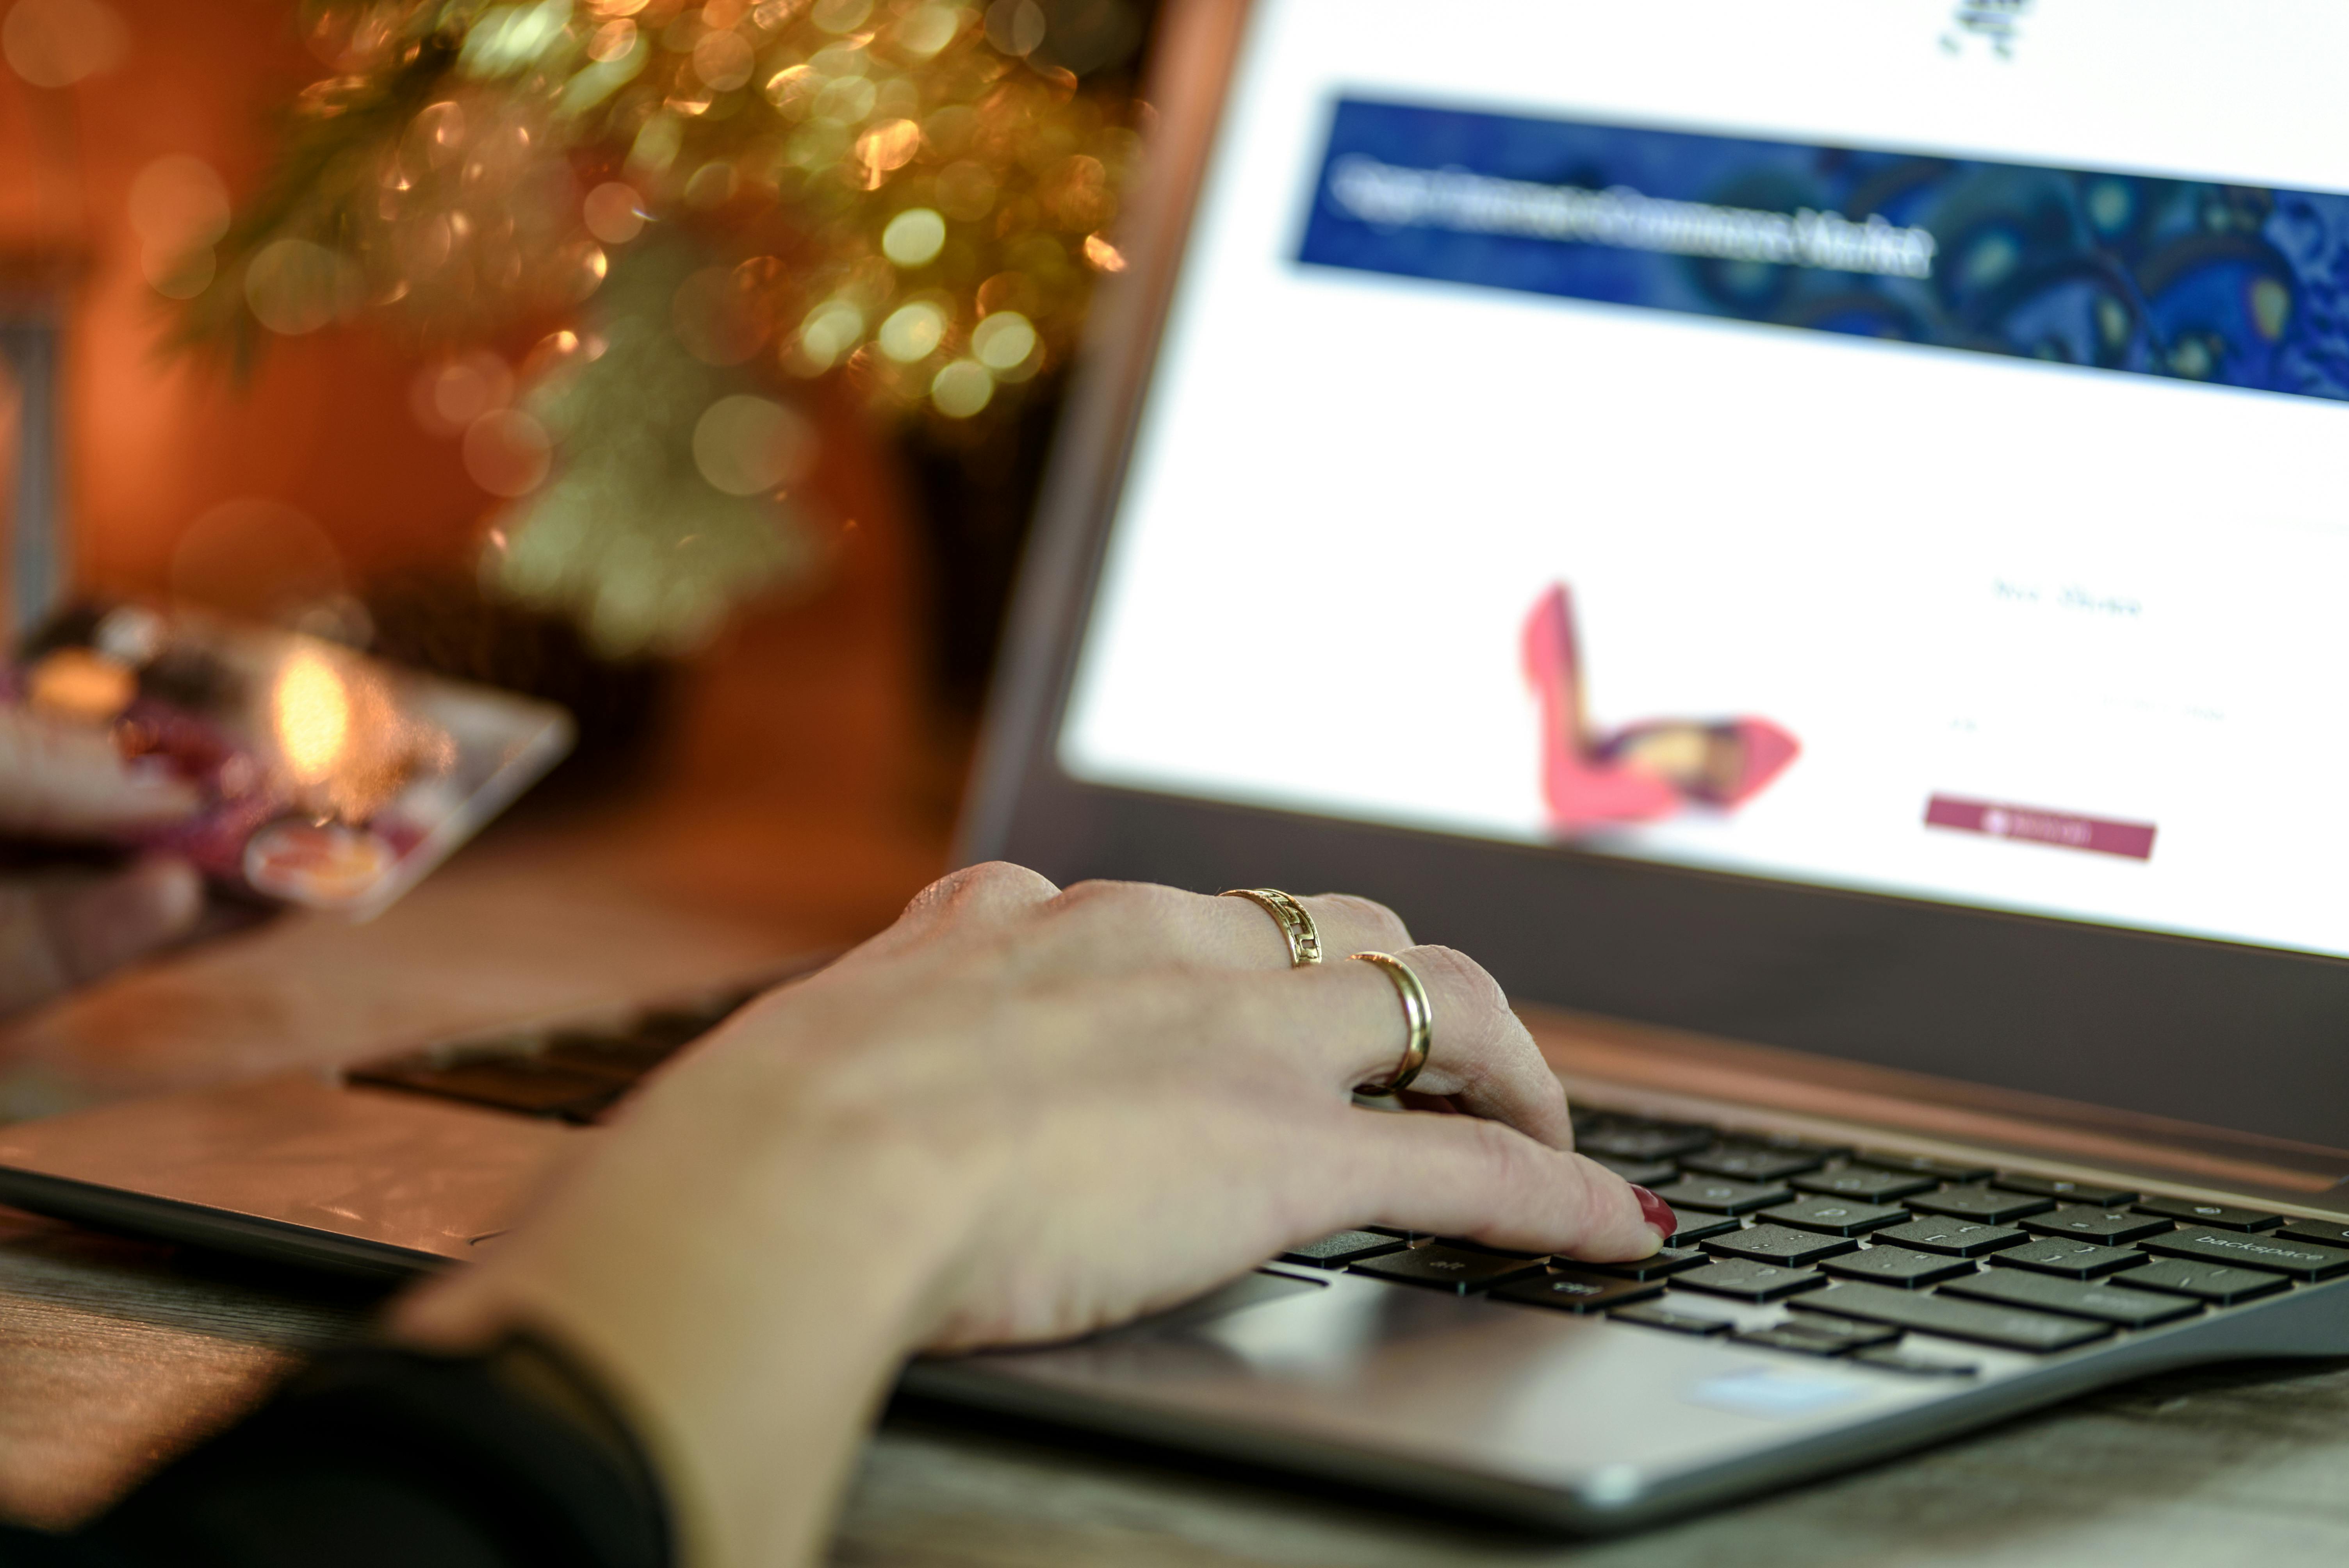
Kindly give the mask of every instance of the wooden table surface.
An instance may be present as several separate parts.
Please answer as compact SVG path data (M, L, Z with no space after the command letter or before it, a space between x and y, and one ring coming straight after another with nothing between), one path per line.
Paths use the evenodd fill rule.
M1247 1477L898 1412L871 1439L843 1509L833 1561L895 1568L992 1568L1013 1564L1193 1568L1211 1564L1632 1568L1833 1568L1843 1563L2039 1568L2349 1563L2349 1363L2218 1368L2129 1386L1857 1473L1618 1542L1578 1544L1493 1532ZM714 978L874 928L944 861L943 812L875 808L904 795L854 778L833 797L801 791L784 811L766 789L656 796L617 819L558 814L493 833L370 927L293 919L199 949L0 1030L0 1109L11 1114L305 1061L346 1060L506 1016ZM84 1517L165 1456L239 1411L305 1351L366 1332L372 1302L318 1284L0 1211L0 1511L52 1525Z
M2217 1368L2132 1385L1868 1470L1623 1540L1582 1545L1495 1532L1248 1479L915 1416L890 1418L869 1442L843 1508L832 1561L862 1568L1202 1567L1216 1565L1537 1568L1782 1568L1891 1564L1985 1568L2272 1567L2349 1563L2349 1364ZM366 1332L370 1302L314 1284L26 1217L0 1217L0 1511L57 1525L91 1511L160 1459L235 1414L305 1351Z

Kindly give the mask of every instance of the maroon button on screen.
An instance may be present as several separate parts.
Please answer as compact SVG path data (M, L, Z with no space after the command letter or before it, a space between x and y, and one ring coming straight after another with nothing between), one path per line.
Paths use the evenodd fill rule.
M1977 800L1939 794L1930 797L1923 820L1929 826L2143 861L2150 858L2157 830L2155 824L2100 819L2029 806Z

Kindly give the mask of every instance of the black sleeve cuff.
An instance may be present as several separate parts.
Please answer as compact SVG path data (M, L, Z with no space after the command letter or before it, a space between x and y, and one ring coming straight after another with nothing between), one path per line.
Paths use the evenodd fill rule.
M409 1567L427 1563L444 1568L662 1568L672 1563L669 1521L652 1470L595 1384L543 1345L518 1340L487 1356L456 1358L378 1348L334 1353L307 1368L246 1420L171 1464L83 1532L82 1541L116 1561L202 1568Z

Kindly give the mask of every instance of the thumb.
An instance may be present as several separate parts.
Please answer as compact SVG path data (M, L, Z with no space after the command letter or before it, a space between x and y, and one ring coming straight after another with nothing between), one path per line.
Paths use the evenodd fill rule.
M145 860L120 872L98 880L59 884L46 891L47 943L65 985L84 985L190 934L202 913L203 890L199 874L182 860L160 857Z
M16 707L0 704L0 832L49 838L109 837L182 820L197 808L196 791L183 780L126 765L105 731L58 724Z

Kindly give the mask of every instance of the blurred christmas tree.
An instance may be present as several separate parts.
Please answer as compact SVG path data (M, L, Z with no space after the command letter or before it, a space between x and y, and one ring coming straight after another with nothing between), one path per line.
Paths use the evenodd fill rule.
M166 292L187 300L180 338L249 365L271 337L372 316L452 347L523 329L551 329L523 364L521 397L470 418L464 439L471 470L512 502L490 536L485 579L522 603L570 614L606 655L684 649L706 635L733 603L803 568L811 554L792 507L816 438L792 390L823 377L844 377L889 417L1010 434L1033 381L1071 353L1095 275L1123 265L1106 232L1139 150L1130 98L1082 77L1133 53L1141 22L1127 0L999 0L985 9L926 0L314 0L304 14L315 47L336 71L299 95L274 174L218 240L168 262Z

